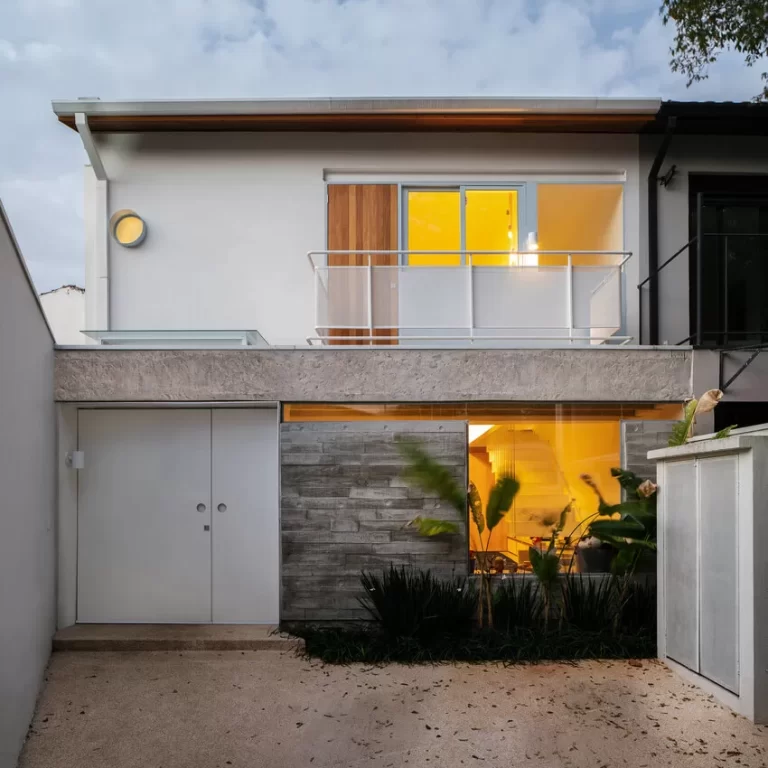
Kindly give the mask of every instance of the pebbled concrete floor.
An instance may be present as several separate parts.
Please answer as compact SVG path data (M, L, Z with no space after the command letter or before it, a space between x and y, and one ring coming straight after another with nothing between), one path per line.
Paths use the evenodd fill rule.
M285 652L268 650L116 653L55 652L19 768L227 768L359 766L521 766L561 768L768 766L768 730L735 715L656 662L597 662L505 667L497 664L406 667L326 667Z

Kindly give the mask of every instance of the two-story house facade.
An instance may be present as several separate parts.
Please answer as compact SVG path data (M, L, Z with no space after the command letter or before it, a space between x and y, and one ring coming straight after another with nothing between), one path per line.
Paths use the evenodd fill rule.
M286 622L356 618L358 571L396 563L452 574L468 574L476 550L487 547L508 571L526 572L529 543L550 531L552 516L568 505L572 531L594 511L594 496L579 476L590 473L609 498L618 497L609 469L620 464L650 473L644 453L663 444L683 401L704 390L732 383L743 416L760 409L762 370L758 351L765 330L761 190L768 173L765 108L753 105L687 105L648 100L575 99L327 100L292 101L104 102L95 99L53 103L59 120L79 133L88 156L85 184L87 347L57 349L56 394L59 407L59 622ZM465 519L460 535L424 539L408 524L414 517L451 515L404 481L398 442L415 438L483 495L500 475L514 473L522 487L514 508L489 542Z

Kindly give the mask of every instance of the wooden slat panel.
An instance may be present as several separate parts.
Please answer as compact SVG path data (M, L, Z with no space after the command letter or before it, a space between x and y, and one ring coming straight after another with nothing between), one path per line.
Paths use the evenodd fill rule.
M364 267L368 265L367 251L378 250L396 250L398 242L398 210L397 185L328 185L328 250L350 250L358 252L349 255L339 254L329 254L329 266L355 266ZM359 291L353 290L355 279L344 281L344 276L334 276L332 301L347 301L352 311L360 312L364 308L358 303ZM370 262L375 266L397 266L397 254L373 254ZM368 330L330 329L329 336L354 336L361 337L369 335ZM377 329L373 335L382 338L374 344L395 344L390 338L395 333L388 329ZM397 316L397 290L391 291L392 303L387 312L387 316L393 318L393 325ZM341 344L356 344L356 340L340 340L329 343Z

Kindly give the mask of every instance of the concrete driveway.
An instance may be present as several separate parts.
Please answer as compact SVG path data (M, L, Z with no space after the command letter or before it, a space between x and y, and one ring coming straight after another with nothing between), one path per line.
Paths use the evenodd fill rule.
M727 710L656 663L644 662L639 666L616 662L505 667L497 664L374 668L361 666L325 667L281 651L208 652L58 653L53 656L33 726L20 763L21 768L239 768L295 768L335 766L533 766L537 768L643 766L768 766L768 729L755 726Z

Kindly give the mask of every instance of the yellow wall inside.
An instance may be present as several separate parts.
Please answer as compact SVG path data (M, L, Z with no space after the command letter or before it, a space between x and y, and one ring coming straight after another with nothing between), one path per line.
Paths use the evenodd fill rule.
M618 420L570 421L552 420L524 423L525 430L532 431L552 448L553 459L564 479L568 494L573 500L573 521L563 535L583 536L584 527L573 532L573 527L597 511L598 500L595 494L581 479L581 474L589 474L598 485L606 501L617 504L620 499L620 487L611 474L611 468L620 466L620 426ZM492 486L496 479L487 464L470 453L469 468L470 481L476 484L485 505ZM506 541L513 528L507 520L515 513L513 508L493 532L488 550L521 550L526 546ZM476 526L470 523L471 548L477 549L480 539ZM521 490L526 481L522 466L525 462L521 459L521 469L513 473L521 483ZM510 443L514 443L517 425L505 424L514 428L509 433ZM486 548L487 534L482 539L482 549ZM484 444L482 435L473 445ZM516 449L518 453L525 448L521 442Z
M505 266L509 264L508 252L518 249L519 234L518 227L518 192L514 190L467 190L465 211L466 251L505 251L498 255L473 255L472 264L480 266L498 265ZM436 250L457 251L462 249L461 238L461 196L459 191L424 191L414 190L407 193L407 247L409 251ZM443 254L409 254L409 264L415 266L458 266L461 262L460 255L447 253Z
M619 184L539 184L537 194L538 216L538 237L540 250L572 250L619 251L623 249L623 207L622 203L623 187ZM595 256L577 258L575 264L616 264L616 257ZM540 264L555 265L568 263L566 256L540 256Z
M514 190L467 190L465 211L466 247L467 251L504 251L508 253L496 255L473 255L472 260L473 265L482 266L507 266L509 262L508 252L517 250L519 238L518 223L518 192Z
M438 251L442 249L449 251L459 251L461 247L460 216L460 191L409 191L407 195L407 249L411 251ZM459 266L462 258L457 254L410 254L408 262L410 266Z
M611 468L620 466L620 424L616 421L595 421L591 422L578 422L544 423L534 426L535 431L553 447L557 462L564 476L574 502L575 517L577 522L596 512L598 504L597 495L579 478L583 474L590 474L598 486L607 502L616 504L620 499L620 487L610 472Z

